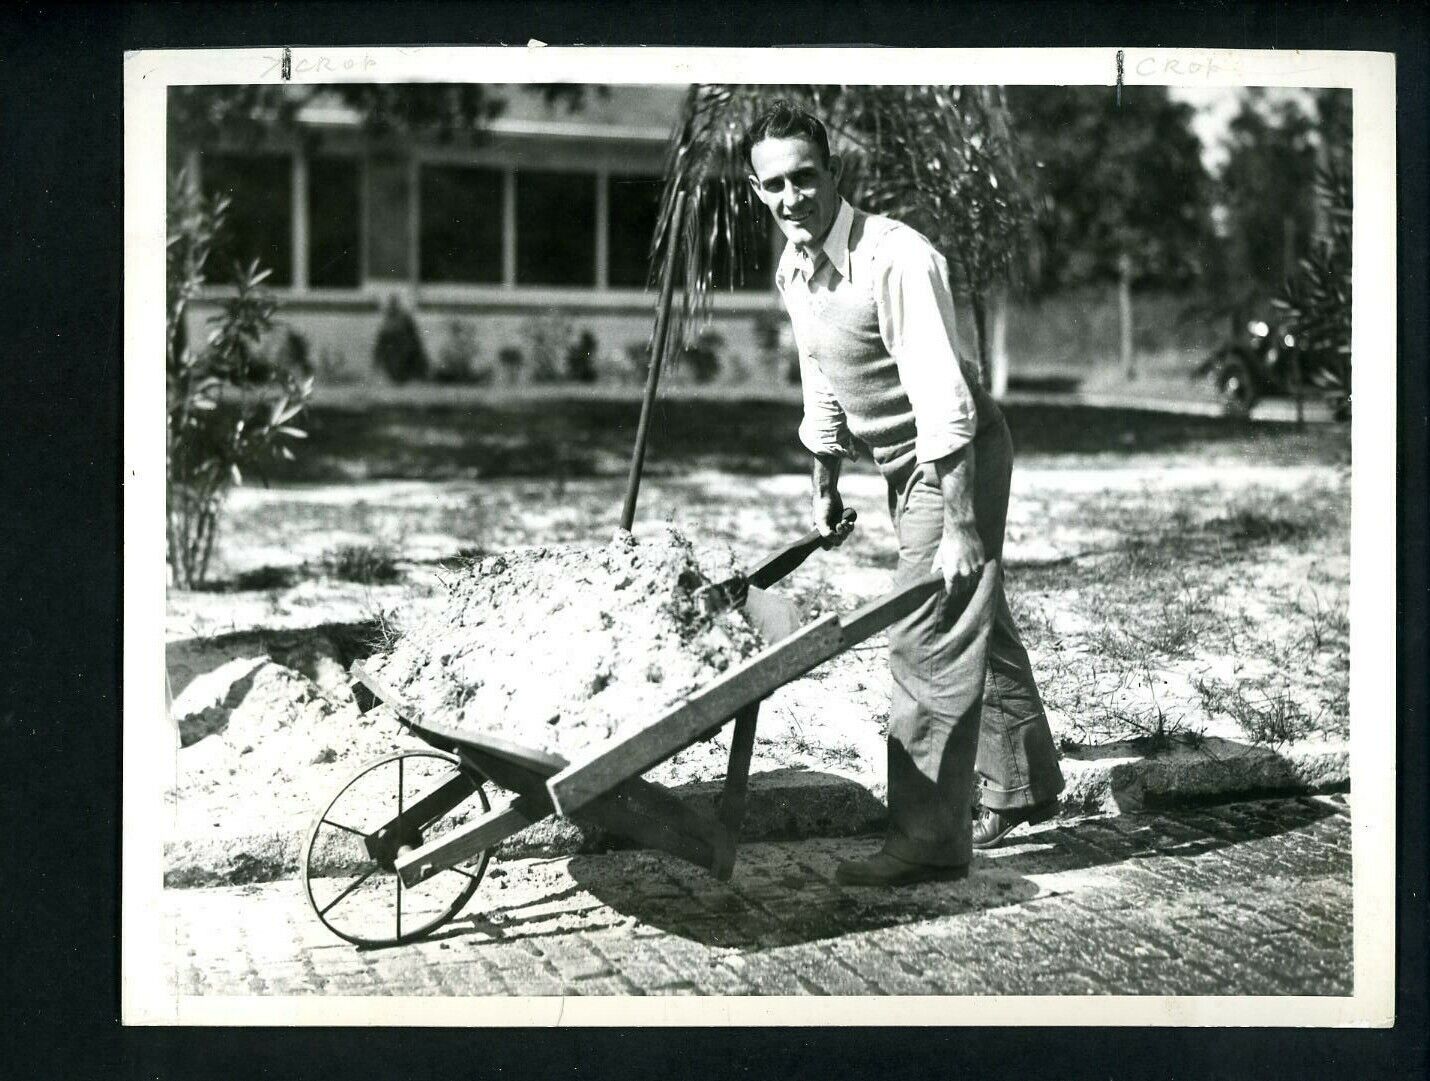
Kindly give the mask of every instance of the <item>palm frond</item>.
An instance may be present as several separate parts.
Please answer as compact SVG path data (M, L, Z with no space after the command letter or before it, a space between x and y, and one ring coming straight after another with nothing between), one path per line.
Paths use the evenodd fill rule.
M1030 171L1011 129L999 88L947 86L764 85L741 86L709 84L691 87L669 142L665 167L666 185L651 250L651 267L661 267L666 246L677 238L682 247L680 299L671 317L671 341L689 345L709 316L713 289L737 284L751 252L765 242L764 211L750 188L742 140L744 131L763 107L779 97L802 106L826 121L833 151L845 159L844 193L865 208L899 219L923 232L951 263L956 286L981 302L982 295L999 280L1016 276L1028 252L1034 208L1029 193ZM688 192L683 221L672 221L676 191Z
M1312 362L1306 377L1316 384L1349 394L1351 375L1352 285L1352 243L1351 216L1353 205L1352 180L1349 165L1333 159L1316 177L1316 190L1325 210L1327 225L1325 233L1315 239L1309 252L1272 302Z
M672 242L680 244L680 298L672 311L669 340L689 346L708 315L718 272L723 269L727 276L726 285L735 286L747 253L760 241L759 227L761 210L749 187L742 146L743 133L763 101L757 89L699 84L690 88L668 146L664 171L666 182L651 248L652 277L664 263L664 253ZM682 190L688 195L681 221L674 221L676 194Z

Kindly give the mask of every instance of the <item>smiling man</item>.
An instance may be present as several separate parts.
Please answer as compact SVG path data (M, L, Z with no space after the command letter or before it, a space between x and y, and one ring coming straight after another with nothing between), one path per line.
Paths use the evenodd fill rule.
M966 876L973 848L995 845L1017 825L1050 818L1064 782L1040 697L1002 588L1001 559L1013 450L1003 414L954 350L954 309L945 261L920 233L891 219L858 211L837 194L841 162L830 153L827 132L818 118L779 101L757 118L745 136L750 182L788 240L776 278L792 323L800 359L805 411L798 436L813 456L813 517L818 530L837 545L845 534L838 484L842 462L857 457L854 438L866 445L885 480L899 547L898 584L909 584L939 570L947 588L889 631L893 691L889 727L888 828L883 849L871 858L841 863L836 877L850 885L899 885ZM985 573L1001 576L995 589L975 592L971 586Z

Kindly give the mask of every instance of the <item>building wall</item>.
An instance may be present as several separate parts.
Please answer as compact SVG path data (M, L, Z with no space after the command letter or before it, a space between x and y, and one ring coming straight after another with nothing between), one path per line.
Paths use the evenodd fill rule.
M413 315L430 358L436 363L465 339L474 371L500 382L536 380L541 343L555 341L556 367L564 366L563 342L588 332L595 340L597 373L603 382L636 381L655 320L656 293L643 287L643 252L650 240L650 192L661 176L670 122L656 119L662 105L674 111L680 88L654 88L630 123L620 124L619 103L601 105L587 119L546 117L528 104L476 145L435 145L409 140L377 146L354 125L329 118L309 126L304 138L273 139L256 151L221 147L193 155L193 168L203 187L233 196L234 256L256 256L279 271L272 280L284 329L301 335L320 382L372 382L386 379L372 359L384 306L394 302ZM788 340L782 351L759 326L780 315L779 303L767 271L758 286L717 296L712 331L718 337L719 381L776 386L786 381ZM191 319L201 322L216 311L229 290L215 285L192 309ZM516 349L524 363L514 369L498 359ZM344 267L335 284L331 268ZM581 284L556 284L564 276Z
M450 352L454 321L469 333L476 348L472 368L478 381L525 384L537 381L532 355L534 338L554 336L564 324L571 343L583 332L589 332L596 341L595 367L603 384L641 383L644 370L632 362L632 352L643 358L653 330L656 299L652 293L642 305L617 310L601 307L534 307L526 304L504 307L489 303L421 303L412 313L434 371L442 366L444 348ZM281 328L290 328L303 336L318 383L383 385L389 379L374 363L374 345L383 316L379 301L338 304L290 298L281 305L278 318ZM787 385L792 346L782 309L763 316L748 311L716 312L709 327L722 341L714 350L720 361L715 383L767 390ZM190 310L190 340L200 340L202 323L219 309L218 300L195 303ZM773 319L783 345L771 350L759 324ZM514 373L501 362L501 353L511 348L521 353L524 362ZM675 366L670 377L676 381L695 378L690 366ZM266 348L279 349L278 341L268 342Z

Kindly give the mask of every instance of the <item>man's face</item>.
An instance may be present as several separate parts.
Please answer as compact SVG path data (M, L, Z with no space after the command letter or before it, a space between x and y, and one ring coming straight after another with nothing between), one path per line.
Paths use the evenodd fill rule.
M763 139L751 148L751 183L759 199L770 211L784 235L797 246L806 247L821 241L834 222L840 204L837 186L841 162L834 156L827 163L815 143L801 137Z

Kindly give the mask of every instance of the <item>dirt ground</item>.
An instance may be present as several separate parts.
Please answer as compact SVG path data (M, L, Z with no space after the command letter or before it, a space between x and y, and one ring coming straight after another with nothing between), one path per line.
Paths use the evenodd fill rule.
M1176 453L1079 464L1038 458L1016 469L1005 557L1010 595L1064 754L1093 757L1115 746L1197 745L1210 737L1270 745L1347 735L1350 469L1341 463L1260 462ZM605 545L618 515L623 482L609 477L576 480L392 481L238 490L232 499L221 538L221 576L236 584L267 583L267 588L170 594L166 625L172 653L199 648L228 631L360 621L374 628L371 649L439 603L459 561L531 544ZM175 826L184 835L303 819L362 761L411 743L383 710L360 718L341 675L353 647L312 638L310 647L264 652L261 633L235 642L231 669L176 690L192 743L179 752ZM889 686L882 636L838 657L775 693L762 708L754 769L800 767L846 774L878 790L882 783ZM758 477L708 470L645 481L635 533L669 522L700 541L727 545L746 565L807 529L807 479L798 473ZM853 538L840 550L818 553L780 587L807 612L849 609L887 590L894 561L893 537L878 476L856 468L841 487L861 516ZM723 775L729 733L685 751L649 775L669 785ZM349 581L355 566L371 581Z

